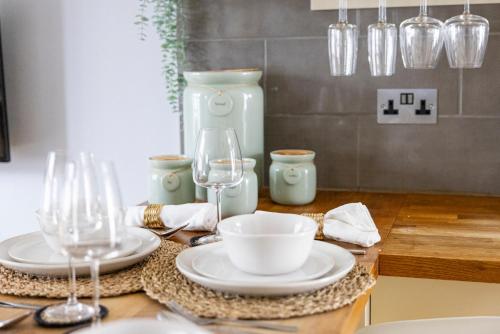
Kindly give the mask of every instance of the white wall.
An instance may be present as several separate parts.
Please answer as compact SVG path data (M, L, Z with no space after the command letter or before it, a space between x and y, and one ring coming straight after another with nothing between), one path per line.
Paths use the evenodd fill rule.
M125 203L130 205L146 199L147 191L148 156L160 153L176 153L180 152L179 116L171 113L166 102L160 64L159 43L153 31L149 32L148 42L140 42L134 21L137 10L137 0L0 0L0 13L12 155L12 163L0 164L0 240L13 235L38 229L33 212L38 208L46 152L52 149L93 150L97 156L114 160L119 172Z

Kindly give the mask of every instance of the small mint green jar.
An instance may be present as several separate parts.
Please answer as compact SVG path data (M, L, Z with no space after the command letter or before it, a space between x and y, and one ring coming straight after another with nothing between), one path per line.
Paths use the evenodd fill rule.
M304 205L314 201L316 194L316 185L317 179L316 172L316 168L314 164L315 152L308 150L278 150L271 152L272 165L271 163L269 176L270 184L270 194L273 201L280 204L291 205Z
M173 205L191 203L195 201L195 185L192 178L192 159L188 157L179 155L165 155L161 156L155 156L150 158L150 174L149 197L148 201L152 204L160 204Z
M235 187L222 189L222 199L221 204L223 217L229 217L238 215L254 213L257 207L258 201L258 179L254 169L256 165L256 159L246 158L243 161L243 179L241 183ZM212 169L209 175L209 179L213 177L217 177L217 174L224 173L229 170L229 165L222 162L215 163L211 163ZM208 190L208 201L211 203L216 204L216 193L212 190Z

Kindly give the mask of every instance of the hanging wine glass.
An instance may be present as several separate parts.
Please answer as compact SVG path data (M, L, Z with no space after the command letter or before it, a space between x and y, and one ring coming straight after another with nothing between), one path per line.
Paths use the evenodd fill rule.
M339 0L339 23L329 25L328 37L329 39L329 48L330 70L332 76L350 76L356 73L358 42L359 31L357 26L348 23L347 14L347 0Z
M392 76L395 72L395 68L397 49L397 29L395 25L396 24L386 23L386 0L379 0L379 13L378 22L369 26L368 29L368 58L370 66L371 76Z
M408 19L402 22L400 26L400 44L403 62L406 69L432 69L437 66L444 41L444 23L437 19L427 16L427 0L420 0L420 11L419 16Z
M489 32L489 23L486 18L476 15L470 14L470 1L466 0L464 8L464 14L449 18L445 23L445 43L449 65L452 68L480 68L483 62L485 53L487 47Z

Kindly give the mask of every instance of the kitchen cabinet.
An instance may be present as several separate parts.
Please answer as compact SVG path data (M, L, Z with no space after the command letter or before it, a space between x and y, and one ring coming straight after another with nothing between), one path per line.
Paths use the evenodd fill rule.
M372 324L405 320L450 317L473 316L498 316L500 312L500 284L429 279L423 279L400 277L379 276L371 297L371 316Z

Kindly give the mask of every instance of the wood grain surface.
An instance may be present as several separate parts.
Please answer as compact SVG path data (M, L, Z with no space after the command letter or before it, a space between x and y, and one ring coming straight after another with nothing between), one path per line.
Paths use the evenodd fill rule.
M379 268L381 275L437 279L500 283L500 197L483 197L448 195L413 195L406 195L405 203L397 216L389 234L382 246Z

